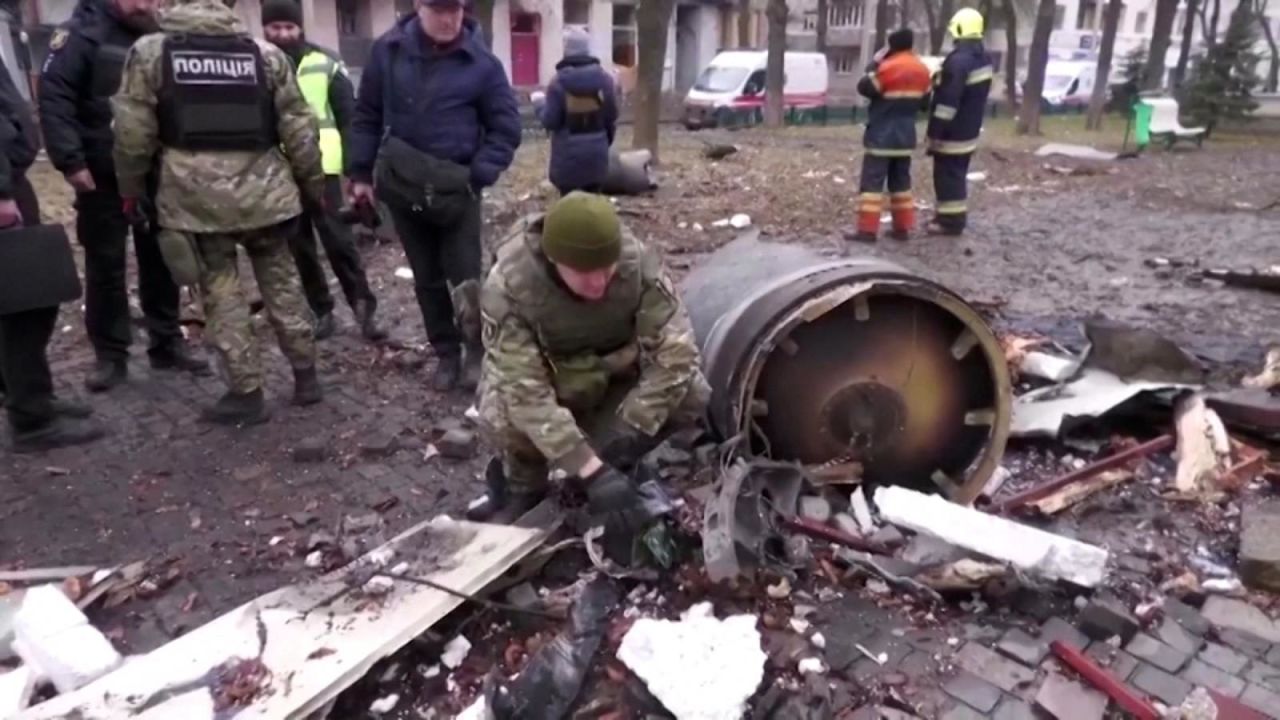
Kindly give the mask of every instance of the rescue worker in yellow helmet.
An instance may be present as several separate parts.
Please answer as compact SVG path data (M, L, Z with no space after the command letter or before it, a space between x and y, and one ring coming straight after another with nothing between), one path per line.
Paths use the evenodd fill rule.
M927 130L928 150L934 161L934 186L938 208L929 228L931 234L959 236L966 227L968 210L966 178L972 156L977 147L993 77L993 64L983 45L984 21L981 13L971 8L964 8L954 14L947 28L955 42L936 79Z
M371 341L381 340L386 334L375 320L376 303L350 226L340 221L336 215L343 198L341 179L344 169L344 145L355 110L354 88L339 55L307 41L303 29L302 11L296 0L265 0L262 4L262 23L266 39L284 51L294 63L299 89L317 119L325 182L325 207L305 206L299 230L290 245L309 304L316 318L316 339L323 340L335 332L334 303L316 245L317 234L345 297L365 338Z

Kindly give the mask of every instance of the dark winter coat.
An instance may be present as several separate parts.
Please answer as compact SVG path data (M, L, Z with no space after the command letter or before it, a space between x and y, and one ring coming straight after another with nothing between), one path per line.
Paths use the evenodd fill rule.
M37 154L37 134L34 119L28 104L13 82L8 70L0 59L0 199L10 199L13 178L20 176L32 165Z
M927 106L925 100L931 86L931 76L927 67L914 52L908 49L891 53L870 68L868 74L858 83L857 90L870 100L867 126L862 139L869 155L910 157L916 145L916 123L918 113Z
M420 151L470 167L472 183L477 188L492 186L512 162L521 138L521 123L515 97L502 64L484 45L480 29L473 19L464 19L461 39L446 48L436 48L423 32L416 15L410 14L376 40L362 75L351 134L347 174L357 181L371 182L375 160L384 128Z
M930 151L943 154L970 154L976 149L985 114L994 72L992 61L980 40L959 40L944 61L936 83L927 132Z
M608 172L610 147L615 137L618 111L614 81L597 59L588 55L574 55L563 59L557 66L557 74L547 90L546 101L540 113L540 119L544 127L552 133L549 179L563 194L578 189L593 189L598 191Z

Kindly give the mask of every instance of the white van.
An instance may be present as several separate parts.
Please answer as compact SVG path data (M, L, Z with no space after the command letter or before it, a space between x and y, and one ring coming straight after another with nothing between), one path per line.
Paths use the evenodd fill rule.
M755 50L737 50L720 52L702 72L686 96L684 103L684 125L690 129L716 126L727 113L764 107L764 99L767 52ZM818 108L826 104L829 79L826 55L821 53L787 51L784 56L784 105L788 108Z
M1083 107L1088 105L1093 89L1097 70L1095 62L1080 60L1056 60L1052 59L1047 62L1041 101L1051 108Z

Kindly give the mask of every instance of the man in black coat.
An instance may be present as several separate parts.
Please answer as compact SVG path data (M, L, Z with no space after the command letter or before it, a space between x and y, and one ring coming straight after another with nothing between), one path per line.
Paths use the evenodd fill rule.
M150 340L148 352L152 368L207 374L208 363L190 352L179 328L179 293L157 245L154 206L148 201L133 218L125 215L117 185L112 157L113 136L110 98L119 86L126 54L136 39L158 28L154 19L156 0L82 0L70 20L53 35L40 82L39 113L49 158L76 191L76 234L85 251L85 326L98 360L85 385L93 392L104 392L126 380L128 349L132 338L126 276L127 235L132 228L137 265L140 301Z
M0 387L12 432L14 452L29 452L90 442L103 434L102 428L83 419L91 413L88 407L55 399L46 349L56 326L58 305L0 315ZM7 69L0 60L0 242L5 242L4 231L40 224L38 199L25 175L37 154L35 123L28 105L15 86ZM0 283L6 282L3 274L8 268L0 267Z

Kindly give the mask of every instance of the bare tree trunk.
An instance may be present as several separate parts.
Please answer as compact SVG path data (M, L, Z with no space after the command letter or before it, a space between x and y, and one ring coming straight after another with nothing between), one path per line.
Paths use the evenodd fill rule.
M941 48L947 36L947 26L954 12L955 0L941 0L937 20L937 30L936 35L937 49L933 54L941 54Z
M1148 50L1147 63L1141 85L1141 89L1152 90L1161 87L1165 73L1165 60L1171 43L1173 26L1176 17L1178 0L1156 0L1156 10L1153 24L1151 41Z
M1006 34L1005 72L1006 100L1012 110L1017 104L1018 37L1017 16L1015 0L1003 0L1003 6L1002 10L1005 16Z
M874 49L877 50L885 46L888 29L888 10L890 6L889 0L876 0L877 4L875 23Z
M1101 130L1102 118L1109 87L1109 81L1120 14L1123 7L1123 0L1109 0L1106 11L1099 55L1096 70L1094 86L1091 95L1086 123L1086 130Z
M765 126L769 128L781 128L784 122L785 106L784 87L785 83L784 60L786 48L786 30L788 11L786 0L768 0L766 13L768 24L768 38L765 91L764 120Z
M1263 36L1269 47L1270 53L1269 69L1263 86L1265 92L1275 93L1280 85L1280 49L1266 13L1268 8L1268 0L1255 0L1254 5L1255 14Z
M1184 22L1179 57L1171 78L1170 87L1176 92L1181 86L1184 80L1193 41L1195 20L1197 16L1197 7L1199 0L1187 0L1187 5L1184 16Z
M1216 45L1220 16L1221 4L1221 0L1211 0L1213 4L1212 13L1207 27L1206 42L1206 47L1211 48Z
M475 0L472 6L475 18L483 31L483 39L486 47L492 48L493 42L493 24L494 0Z
M662 101L662 85L669 27L677 0L640 0L636 13L638 55L634 110L633 148L648 149L655 164L659 163L659 123Z
M1053 29L1055 10L1055 0L1039 0L1029 57L1025 92L1016 128L1019 135L1040 134L1040 119L1043 87L1048 59L1050 37Z
M752 17L751 0L739 0L738 4L737 17L738 40L737 47L742 49L751 48L753 44L751 36L751 21Z
M822 53L826 53L827 47L827 43L829 12L829 0L817 0L817 18L815 34L816 34L816 51Z
M920 0L924 9L929 37L929 55L940 55L943 39L938 30L937 21L938 10L934 3L938 0Z

